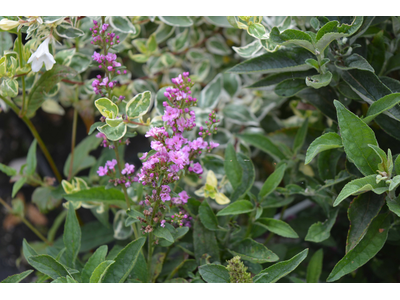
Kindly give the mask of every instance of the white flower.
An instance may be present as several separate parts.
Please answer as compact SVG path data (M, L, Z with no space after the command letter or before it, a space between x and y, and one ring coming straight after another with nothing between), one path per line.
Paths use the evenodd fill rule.
M8 20L7 18L3 18L0 22L0 29L3 30L7 31L12 29L20 25L18 21Z
M29 57L28 63L31 63L32 71L34 72L38 72L41 68L44 62L47 71L51 69L56 62L53 56L49 53L49 49L48 47L50 39L48 36L38 48L35 53L34 52L30 58Z

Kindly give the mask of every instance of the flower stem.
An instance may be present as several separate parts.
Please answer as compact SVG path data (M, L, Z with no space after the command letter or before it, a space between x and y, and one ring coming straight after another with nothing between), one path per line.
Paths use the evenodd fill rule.
M61 182L62 178L51 156L41 138L35 127L30 120L25 116L21 117L21 118L25 123L28 127L33 135L36 139L39 145L49 164L54 174L59 182ZM17 106L11 101L0 95L0 97L17 115L19 112L19 110Z
M153 232L150 232L148 236L148 256L147 260L148 268L148 279L151 284L153 281L151 269L153 249ZM154 205L152 216L150 221L150 225L153 226L153 221L158 210L159 204L160 204L160 200L157 200L155 203L155 207ZM158 197L159 195L159 190L158 192Z
M28 104L26 101L26 93L25 88L26 90L25 83L25 75L23 75L21 76L22 86L22 106L20 111L19 114L20 117L24 116L27 110ZM19 67L22 69L24 65L22 54L22 39L21 30L19 30L18 33L18 45L19 45L18 49Z
M78 116L78 112L76 108L74 108L73 125L72 131L71 150L71 157L68 176L68 181L71 180L73 168L74 156L74 152L76 141L77 122Z
M118 143L116 142L114 142L114 149L116 157L116 158L118 165L120 176L121 177L122 177L122 173L121 173L123 169L122 166L118 150ZM123 190L126 202L127 208L128 210L130 207L130 202L131 202L129 197L127 193L127 190L124 184L121 184L122 190Z
M51 246L52 244L27 220L26 220L24 216L18 216L26 226L32 230L38 237L48 245ZM12 213L12 207L5 202L1 197L0 199L0 203L11 213Z

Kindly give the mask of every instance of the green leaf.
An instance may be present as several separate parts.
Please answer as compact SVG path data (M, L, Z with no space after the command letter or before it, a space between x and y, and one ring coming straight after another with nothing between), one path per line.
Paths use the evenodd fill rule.
M28 243L24 237L23 242L23 254L26 260L32 256L35 256L39 254L28 244Z
M0 163L0 171L1 171L6 174L6 175L12 177L10 176L15 176L17 173L18 172L14 169L6 165Z
M139 118L145 115L148 111L150 107L151 103L151 93L150 91L146 91L144 92L139 94L132 98L126 105L126 112L127 116L131 119L134 119Z
M346 184L334 202L332 206L337 206L345 199L351 195L353 195L364 192L373 190L372 191L377 194L381 194L387 191L388 187L384 180L376 184L376 175L374 174L365 177L356 179Z
M339 148L343 147L342 143L342 139L338 134L333 132L329 132L319 137L312 142L307 150L305 161L305 164L309 164L314 157L321 152L324 151L331 149Z
M79 37L84 35L85 33L81 30L68 25L65 25L65 23L62 25L60 25L56 27L56 30L59 36L65 38L69 38L71 39Z
M390 183L389 187L389 191L395 190L400 184L400 175L396 175L398 176L393 177Z
M253 263L258 263L273 262L278 260L279 258L278 256L262 244L255 241L249 238L248 238L234 245L231 249L227 250L234 255L239 255L243 261L244 260L249 261Z
M174 27L164 24L166 23L161 23L155 32L156 42L159 44L163 42L171 36L174 32Z
M167 228L159 227L157 227L154 231L154 235L159 238L162 238L172 243L174 242L173 236L172 235Z
M28 151L27 158L26 174L29 175L33 175L35 172L37 164L36 153L36 151L37 143L36 138L32 143Z
M346 37L351 35L355 33L361 26L363 22L363 17L358 16L353 19L352 24L346 24L344 23L339 26L339 22L335 20L336 21L331 21L322 26L317 33L316 38L316 47L321 54L325 49L332 41L342 37Z
M107 118L114 119L118 116L119 110L117 105L107 98L100 98L96 100L94 104L98 110L102 115L103 116Z
M241 47L237 47L233 46L232 48L236 53L242 57L246 58L250 58L254 56L262 47L262 46L259 40L257 39L245 46Z
M206 200L203 200L203 201L199 208L199 216L202 223L206 228L213 231L221 229L218 226L218 221L212 209Z
M131 33L135 35L136 33L136 28L128 18L123 16L114 16L110 17L110 23L113 28L121 32L126 33Z
M201 108L206 108L211 110L214 109L218 102L223 88L223 78L221 74L218 74L212 81L208 83L206 87L201 91L199 99L197 101L197 106Z
M256 224L260 226L264 227L270 231L280 236L282 236L288 238L297 238L299 237L297 233L293 230L291 226L285 222L281 220L277 220L273 218L261 218L257 220Z
M330 232L334 224L335 224L338 213L338 209L335 210L330 212L329 218L324 222L323 223L319 222L312 224L308 230L307 234L304 241L308 241L318 243L324 241L330 237Z
M287 79L294 79L296 80L301 78L304 85L305 77L308 76L316 75L316 71L311 69L311 70L295 72L287 72L275 74L272 74L256 82L249 86L247 87L250 88L257 88L269 86L277 84Z
M96 187L85 190L82 190L78 192L64 195L64 198L69 201L95 202L102 202L105 204L114 204L122 207L126 206L124 194L120 191L116 189L112 188L106 190L104 186Z
M362 240L337 263L327 279L327 282L333 282L345 275L352 272L365 264L379 252L386 242L390 226L390 221L389 214L383 214L385 215L380 215L375 218L370 225L367 232Z
M386 197L386 203L389 209L398 216L400 217L400 197L396 197L395 199L391 199L390 197Z
M106 261L102 261L93 271L90 277L89 282L90 283L100 283L106 274L108 270L115 262L116 261L110 260L104 260Z
M264 183L259 193L259 199L263 199L265 198L275 190L279 185L282 180L285 173L285 170L287 165L284 163L277 168L276 168L274 172L270 175Z
M291 78L283 81L277 84L274 90L274 91L278 96L285 97L291 97L295 95L299 92L307 87L303 78Z
M46 98L45 94L50 92L51 89L60 82L63 78L76 76L77 72L73 69L59 64L55 64L51 70L47 71L41 75L39 80L32 87L28 96L28 105L26 117L31 117L35 114L36 110L42 105Z
M124 282L134 267L137 260L139 254L146 240L146 239L142 237L135 240L130 243L123 249L119 252L115 259L115 263L110 266L107 271L102 282L107 282L120 283Z
M338 119L343 145L348 159L355 164L358 169L366 176L372 174L376 174L378 159L373 149L368 146L369 144L378 146L373 130L354 114L345 108L343 104L335 100L334 104L337 110Z
M261 24L254 23L250 25L249 25L247 29L248 34L252 36L257 39L260 39L265 38L266 32L267 34L265 27Z
M396 93L388 95L387 95L381 98L372 104L369 108L367 112L366 117L362 120L366 123L368 123L371 121L377 116L380 114L385 112L400 103L400 93Z
M206 282L211 283L228 283L230 282L230 278L229 271L224 266L220 265L207 264L199 267L199 272L202 277Z
M189 27L193 25L193 22L190 17L184 16L159 16L159 18L160 20L168 25L178 27Z
M210 255L210 262L220 262L220 257L219 250L215 234L214 232L207 229L202 224L199 219L196 219L193 225L193 239L194 255L196 259L197 264L200 264L202 259L203 255Z
M0 283L18 283L24 279L28 276L34 271L32 270L28 270L23 272L22 273L9 276L2 281Z
M265 269L258 274L253 278L253 283L272 283L276 282L283 277L287 275L297 268L300 263L306 258L308 253L308 249L306 249L294 256L289 260L283 261L275 264Z
M36 188L32 195L32 202L36 204L40 211L40 212L45 213L53 209L59 205L61 201L61 197L55 197L54 194L55 190L50 187L46 186L44 187L40 187Z
M99 127L97 128L98 130L106 135L107 139L111 140L112 141L117 141L123 138L125 135L127 131L127 126L125 122L121 123L117 126L116 127L112 127L107 124L103 125L105 126Z
M254 73L258 72L267 73L288 72L291 71L302 71L310 69L311 67L305 63L306 59L315 57L307 50L300 47L294 47L292 48L282 48L275 52L270 52L248 60L239 64L228 70L228 72L233 73L237 73L241 74L246 73Z
M37 270L45 274L53 279L57 279L59 277L64 277L72 274L70 274L65 266L58 262L52 257L48 255L44 254L40 255L38 255L30 256L27 260L29 264Z
M315 89L319 89L319 88L327 86L331 82L332 78L332 73L328 71L324 74L316 75L310 77L306 77L306 81L305 82L307 86L312 87Z
M76 147L74 153L74 159L72 167L71 179L73 177L81 171L94 165L96 162L96 158L88 154L91 152L91 151L97 149L101 141L101 140L94 135L90 135L81 141ZM63 172L66 178L69 176L69 171L71 160L71 154L69 154L64 166ZM101 123L102 125L105 123Z
M314 254L311 258L307 268L307 273L306 282L309 283L318 283L322 271L323 257L323 250L322 248L317 251Z
M293 145L293 151L295 154L301 149L303 145L307 134L308 126L308 118L306 118L296 135L295 138Z
M250 190L253 185L255 178L255 171L254 166L252 162L248 157L241 153L237 153L237 158L242 170L243 170L243 174L242 179L240 185L235 188L234 186L234 192L231 194L230 199L233 202L240 198L240 197L244 195Z
M151 272L153 280L153 283L157 278L160 273L161 273L166 254L161 252L160 252L153 255L151 261Z
M106 245L102 245L104 246L99 247L90 257L86 263L81 273L82 283L89 283L91 277L94 272L95 269L103 262L104 262L108 251L108 246Z
M284 30L283 32L280 32L278 28L274 26L271 30L269 37L272 41L280 45L286 45L290 44L299 46L304 48L311 52L311 53L315 54L314 42L310 35L307 33L299 30L291 29Z
M273 144L269 138L265 136L260 134L251 133L248 133L244 134L240 134L237 136L247 143L263 151L271 156L271 157L279 162L281 160L286 158L285 156L279 148Z
M331 87L327 86L316 90L311 88L305 89L298 93L297 96L301 98L315 107L325 115L331 119L335 121L337 120L336 111L333 101L338 98L336 92Z
M13 199L19 190L20 190L27 180L27 177L22 177L19 179L14 184L12 190L12 197Z
M236 153L234 148L232 144L230 143L226 146L224 165L225 174L226 174L228 179L232 186L233 187L235 187L239 185L242 179L242 177L243 171L237 159Z
M64 230L63 239L65 247L66 247L65 256L68 266L75 269L75 261L79 252L81 244L81 231L79 223L75 211L71 205L69 205L68 213L66 219Z
M339 64L336 60L335 65L338 69L345 70L357 69L371 72L375 72L373 68L368 62L365 58L358 54L355 53L343 59L343 65Z
M385 195L377 195L372 192L368 192L357 197L352 201L348 209L348 216L350 223L346 244L346 253L353 249L362 239L366 233L368 228L373 220L378 214L385 202Z
M227 46L224 39L221 35L218 34L213 36L206 40L206 47L209 52L213 54L224 56L226 55L230 55L232 51L231 51L230 47Z
M234 215L236 215L250 212L254 210L253 204L249 201L245 200L239 200L230 204L226 207L217 213L217 216Z

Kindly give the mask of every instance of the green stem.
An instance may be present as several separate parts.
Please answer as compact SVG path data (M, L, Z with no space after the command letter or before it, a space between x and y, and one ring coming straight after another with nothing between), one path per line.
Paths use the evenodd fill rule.
M116 158L118 165L120 176L121 178L122 174L123 173L121 173L123 169L122 166L118 150L118 143L116 142L114 142L114 149L116 157ZM130 207L130 199L127 193L127 190L124 184L121 184L122 190L123 190L126 202L127 208L128 210Z
M21 76L22 86L22 106L20 111L19 114L20 117L24 116L27 110L28 104L27 102L26 104L26 95L25 76L23 75ZM18 32L18 43L19 47L18 48L19 67L22 69L24 65L22 54L22 37L20 29Z
M151 284L153 281L151 269L152 256L153 252L153 232L150 232L148 236L148 257L147 261L148 267L148 279ZM155 203L155 207L154 205L152 216L150 221L150 225L153 226L153 221L158 210L158 208L160 204L160 200L157 200ZM158 195L156 196L159 196L159 192L158 190Z
M72 132L71 151L71 157L68 176L68 181L71 180L73 168L74 156L74 152L76 141L77 122L78 116L78 112L76 108L74 108L73 125Z
M21 119L23 120L30 130L33 135L36 139L39 145L49 164L54 174L59 182L61 182L62 178L51 156L41 138L35 127L30 120L25 116L24 115ZM19 112L19 110L17 106L11 101L0 95L0 99L2 99L17 115Z
M19 216L23 223L29 228L43 241L48 245L50 246L52 245L37 229L27 220L26 220L24 216ZM0 199L0 203L9 210L10 213L12 213L12 207L5 202L1 197Z

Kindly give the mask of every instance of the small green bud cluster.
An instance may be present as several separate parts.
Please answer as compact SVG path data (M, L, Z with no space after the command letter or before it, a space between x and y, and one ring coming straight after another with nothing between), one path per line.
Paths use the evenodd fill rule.
M245 267L243 263L240 259L240 256L236 256L231 259L231 260L227 261L228 263L227 270L229 271L230 277L230 282L233 283L252 283L253 281L250 273L246 272L247 271L247 267Z

